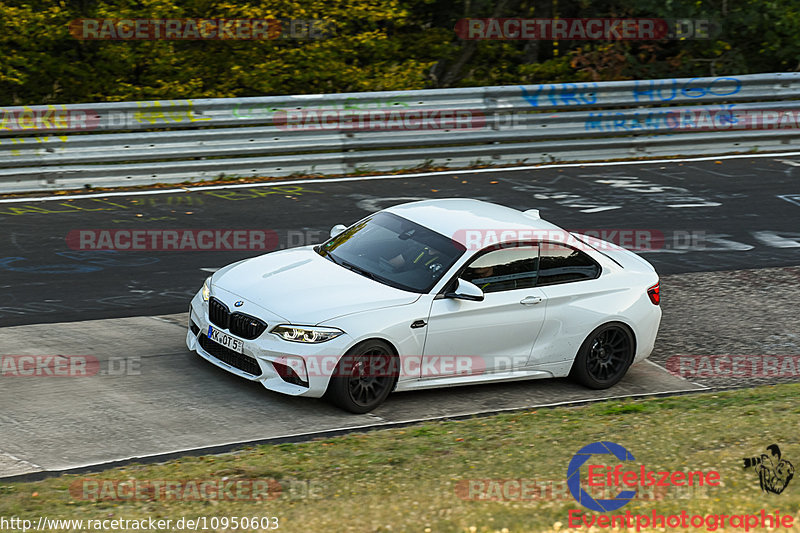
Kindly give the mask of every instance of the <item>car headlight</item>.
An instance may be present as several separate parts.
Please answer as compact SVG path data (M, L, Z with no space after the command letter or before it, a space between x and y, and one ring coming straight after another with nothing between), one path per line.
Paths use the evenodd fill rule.
M274 328L271 332L288 341L304 343L322 343L333 339L345 333L337 328L302 326L280 325Z
M211 283L211 276L204 281L202 289L202 297L203 301L208 301L210 297L210 295L211 289L210 291Z

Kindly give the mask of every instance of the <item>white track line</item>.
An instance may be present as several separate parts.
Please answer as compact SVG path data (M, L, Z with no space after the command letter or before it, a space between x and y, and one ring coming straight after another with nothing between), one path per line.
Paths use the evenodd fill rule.
M452 170L405 174L380 175L332 178L325 178L233 184L201 186L186 186L177 188L140 191L125 191L98 193L0 199L0 203L14 203L69 200L78 199L169 194L185 192L245 188L268 187L303 184L382 180L395 179L408 179L453 174L474 174L526 170L542 170L562 168L656 164L754 158L798 156L800 152L792 152L786 153L778 152L776 153L750 154L690 158L608 162L568 163L549 165L506 167L497 167L477 169Z
M0 455L13 461L30 467L38 471L42 471L46 469L41 466L15 456L7 452L0 451Z
M697 387L699 387L698 390L710 390L711 387L693 382L685 377L675 373L671 372L664 367L654 362L649 359L645 359L644 361L658 368L658 369L667 373L674 377L687 382Z

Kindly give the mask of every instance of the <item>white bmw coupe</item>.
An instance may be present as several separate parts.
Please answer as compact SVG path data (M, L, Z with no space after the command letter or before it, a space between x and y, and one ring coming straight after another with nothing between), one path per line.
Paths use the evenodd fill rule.
M290 395L327 398L348 411L364 414L381 404L391 392L471 384L570 376L589 388L611 388L624 376L630 365L651 355L661 318L659 280L654 268L640 256L608 242L569 232L539 218L538 210L521 211L477 200L445 199L401 204L373 214L348 227L337 225L331 231L331 238L322 244L278 251L234 263L215 272L191 301L187 345L204 359L243 378L261 383L268 389Z

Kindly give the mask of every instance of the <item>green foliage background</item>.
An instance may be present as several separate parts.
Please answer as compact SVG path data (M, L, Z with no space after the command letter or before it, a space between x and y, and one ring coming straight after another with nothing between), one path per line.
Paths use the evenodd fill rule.
M85 0L51 2L0 0L0 105L6 105L371 91L553 82L744 74L797 70L800 66L800 4L795 0L453 0L258 0L240 3L211 0L155 0L123 1ZM714 19L722 30L710 40L634 42L540 41L460 41L453 30L457 20L467 17L642 17ZM69 21L79 18L305 18L329 21L337 28L334 36L320 40L243 41L80 41L69 35Z

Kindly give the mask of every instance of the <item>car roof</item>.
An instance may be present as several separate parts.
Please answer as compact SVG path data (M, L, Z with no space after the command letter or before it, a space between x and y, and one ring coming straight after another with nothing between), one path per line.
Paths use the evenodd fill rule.
M512 230L508 233L513 234L513 230L554 230L563 233L563 229L536 216L530 216L519 210L475 199L451 198L445 199L426 200L396 205L385 210L417 223L466 245L466 231L473 230L496 233L502 242L507 239L500 237L500 232Z

